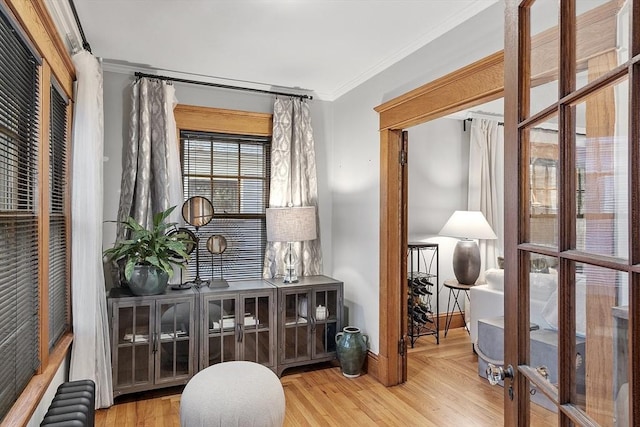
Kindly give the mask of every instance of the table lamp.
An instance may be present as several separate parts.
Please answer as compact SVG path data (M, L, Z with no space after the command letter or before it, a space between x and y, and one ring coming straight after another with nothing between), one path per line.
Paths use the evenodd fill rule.
M474 285L479 276L481 267L481 260L479 248L477 242L473 239L483 239L490 240L498 238L484 216L481 211L455 211L440 231L439 235L460 238L455 247L453 255L453 268L457 281L461 284Z
M273 242L286 242L288 245L284 258L285 272L283 283L294 283L298 281L296 270L297 256L292 246L294 242L313 240L317 238L316 227L316 215L315 206L306 206L302 207L266 208L267 240Z

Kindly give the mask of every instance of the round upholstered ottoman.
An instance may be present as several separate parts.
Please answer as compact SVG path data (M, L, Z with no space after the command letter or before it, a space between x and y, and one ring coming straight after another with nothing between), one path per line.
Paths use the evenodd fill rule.
M283 426L285 412L285 399L283 389L279 379L269 368L253 362L233 361L213 365L199 372L187 383L181 397L180 406L180 419L182 427L221 426L227 427L238 426Z

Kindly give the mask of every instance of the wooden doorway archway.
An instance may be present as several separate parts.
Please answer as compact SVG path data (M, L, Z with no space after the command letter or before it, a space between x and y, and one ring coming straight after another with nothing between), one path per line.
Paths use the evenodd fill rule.
M503 96L505 71L503 53L499 52L374 108L380 115L381 182L380 239L380 351L373 370L384 385L395 385L404 381L402 363L406 358L406 349L399 345L408 325L401 309L406 291L406 272L401 268L405 256L404 237L407 231L406 204L406 192L403 186L403 167L398 160L402 146L402 130ZM575 47L572 56L576 69L590 71L599 69L595 59L609 56L615 51L616 15L623 2L612 0L574 18L578 23L574 41ZM556 29L552 28L531 38L531 47L531 56L542 55L524 64L522 58L512 57L506 74L512 83L511 89L520 87L513 83L523 66L532 87L544 83L554 71L555 60L548 62L549 46L559 46ZM516 183L505 189L508 193L505 199L516 201L523 191L517 184L519 153L514 134L517 105L512 98L505 127L514 126L504 140L511 143L509 152L505 151L505 176L511 176ZM520 267L514 255L508 261L504 281L512 286L504 293L510 307L518 307L519 298L526 298L526 292L519 289ZM515 254L518 241L518 210L512 210L510 216L505 218L505 235L512 236L505 243L505 253ZM586 368L591 379L589 394L599 396L606 371L599 372L597 363L593 363ZM505 400L505 409L514 425L523 414L523 408ZM516 52L517 28L507 25L510 52ZM628 63L637 65L638 32L633 26L636 57ZM507 13L508 23L517 15L515 6ZM528 320L520 315L521 330L528 329ZM607 120L605 115L590 118L600 127L600 120ZM506 353L513 354L521 347L511 345ZM594 298L596 302L606 307L607 301L602 298ZM630 134L637 139L637 125ZM633 12L635 17L640 9L636 3ZM524 387L518 394L527 395ZM529 3L512 1L513 5ZM633 108L638 109L635 97ZM637 272L632 265L630 272ZM611 412L608 406L603 412ZM636 404L634 415L638 412Z
M369 360L369 366L373 366L380 382L387 386L395 385L404 381L402 359L406 357L406 344L399 344L407 329L406 320L401 309L406 289L407 272L400 268L407 253L402 241L407 232L406 215L403 207L406 203L406 191L402 185L403 166L399 160L402 149L402 130L434 119L502 97L504 90L504 55L501 51L376 107L380 120L380 235L380 349L377 361Z

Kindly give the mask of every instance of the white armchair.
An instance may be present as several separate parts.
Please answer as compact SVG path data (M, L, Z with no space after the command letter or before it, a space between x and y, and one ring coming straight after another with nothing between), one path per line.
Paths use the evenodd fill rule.
M504 270L498 269L490 269L485 272L486 284L472 287L470 293L470 336L474 346L477 341L478 320L498 317L504 315ZM553 316L554 309L557 317L557 276L553 273L548 274L542 273L530 273L530 321L536 324L542 329L556 329L555 325L550 324L547 320Z

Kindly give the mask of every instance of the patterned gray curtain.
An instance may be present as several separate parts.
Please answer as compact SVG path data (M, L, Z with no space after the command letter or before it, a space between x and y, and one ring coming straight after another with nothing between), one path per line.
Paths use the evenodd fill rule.
M132 84L132 109L129 121L129 139L125 143L123 149L123 169L118 216L119 223L131 216L147 229L152 222L153 214L182 203L182 195L178 148L173 111L175 103L175 89L165 81L147 78L141 78ZM118 223L117 234L118 242L126 237L124 227ZM175 223L180 210L179 205L170 219Z
M316 206L316 215L318 215L318 195L314 141L309 106L305 101L299 98L276 99L274 104L269 207L306 206ZM296 270L300 276L319 275L322 271L322 254L320 240L319 221L316 217L318 239L311 241L293 243L298 259ZM284 275L284 265L282 261L288 244L281 242L267 242L264 264L263 277L268 278Z

